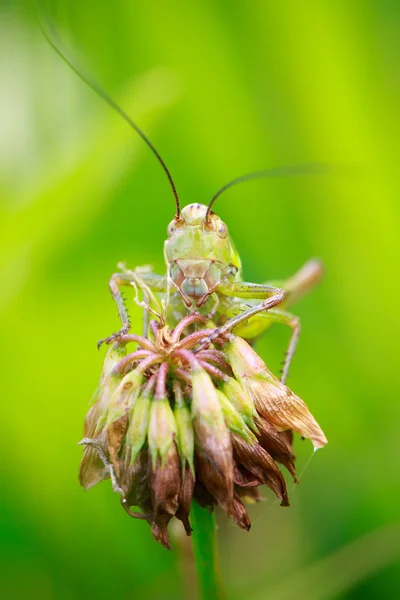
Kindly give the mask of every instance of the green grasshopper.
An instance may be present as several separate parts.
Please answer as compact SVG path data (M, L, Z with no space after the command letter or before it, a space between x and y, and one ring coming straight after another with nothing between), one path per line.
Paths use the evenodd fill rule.
M119 331L99 341L98 346L114 342L130 331L130 322L120 287L126 286L141 290L146 301L141 303L147 314L154 311L150 303L158 303L157 296L163 300L164 317L158 311L157 316L172 328L190 312L199 312L208 317L215 332L206 340L209 344L218 337L232 331L249 341L255 340L274 323L280 323L289 327L292 332L282 371L282 381L285 382L300 334L300 320L286 309L321 278L322 264L317 260L310 260L292 277L283 281L258 284L243 281L241 260L228 232L228 227L212 210L215 200L228 189L237 184L261 177L274 177L286 175L305 175L315 171L315 165L309 165L272 169L250 173L229 182L216 192L208 205L191 204L182 209L173 179L165 163L152 143L134 121L109 97L107 93L80 70L60 49L50 36L44 31L46 37L51 45L66 63L128 123L152 151L166 174L174 196L176 208L175 216L167 228L168 237L164 245L166 275L157 275L147 268L138 268L132 271L122 267L121 271L112 275L109 284L111 293L117 304L122 327ZM147 335L147 317L145 323L145 335Z

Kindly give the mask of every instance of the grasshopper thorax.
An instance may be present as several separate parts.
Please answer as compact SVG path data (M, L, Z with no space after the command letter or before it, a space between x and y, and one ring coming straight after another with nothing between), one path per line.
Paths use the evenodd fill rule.
M215 213L211 213L207 221L207 206L200 204L190 204L183 209L178 219L174 219L168 226L168 238L165 243L165 255L169 276L173 286L178 290L188 307L200 307L210 295L216 291L219 285L234 280L239 273L241 268L240 260L229 236L227 226Z

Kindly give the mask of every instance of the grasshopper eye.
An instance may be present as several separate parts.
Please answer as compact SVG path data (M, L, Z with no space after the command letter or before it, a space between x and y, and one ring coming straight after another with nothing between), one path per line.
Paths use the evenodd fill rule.
M175 218L174 220L172 220L168 226L167 231L167 235L170 236L177 230L181 229L182 228L184 224L184 220L183 219L179 219L178 222Z
M228 233L228 228L224 222L220 221L216 223L216 229L217 233L220 238L224 239L227 237Z

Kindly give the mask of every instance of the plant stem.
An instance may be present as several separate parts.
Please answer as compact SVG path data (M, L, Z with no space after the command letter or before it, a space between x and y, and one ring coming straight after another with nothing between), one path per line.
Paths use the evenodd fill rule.
M222 588L217 549L217 544L215 522L215 516L206 509L202 508L194 501L191 507L191 520L193 528L192 536L194 556L198 578L200 596L202 600L223 600L226 598Z

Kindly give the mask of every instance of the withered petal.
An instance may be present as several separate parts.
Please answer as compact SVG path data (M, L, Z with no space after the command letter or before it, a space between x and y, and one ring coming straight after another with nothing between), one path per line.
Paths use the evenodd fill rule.
M127 507L138 506L147 514L153 512L151 500L151 492L149 487L148 474L148 454L147 450L141 450L132 465L128 464L123 450L119 464L119 483L124 493Z
M233 507L230 515L237 525L241 528L249 531L251 527L251 521L244 505L236 492L233 499Z
M200 451L196 451L195 456L195 463L196 477L209 493L227 514L231 514L233 507L233 482L232 478L226 478L224 475L209 457Z
M115 469L117 475L119 475L119 466L118 455L125 437L128 426L128 415L124 415L119 419L110 424L110 425L107 429L107 445L109 454L109 458Z
M296 472L294 462L295 458L291 448L291 440L292 436L291 432L284 432L280 433L265 419L261 418L256 421L258 430L257 438L260 444L272 457L276 461L284 465L293 477L296 482L297 480Z
M192 530L189 519L189 515L191 507L192 500L194 488L194 479L193 474L188 464L187 463L186 467L183 480L180 491L178 500L179 504L178 510L177 510L175 515L178 519L182 521L187 535L191 535Z
M171 550L171 545L167 527L165 526L159 526L155 521L152 525L152 529L151 529L153 537L156 541L164 546L167 550Z
M232 434L232 437L235 459L258 478L266 485L272 489L276 495L281 501L281 506L288 506L289 504L285 480L282 474L272 458L258 443L251 445L236 434Z
M253 487L258 487L264 483L261 481L251 473L244 467L234 462L234 466L233 477L234 484L244 488Z
M179 497L181 486L181 466L179 457L175 443L173 442L168 451L163 464L158 458L155 470L152 469L152 462L149 458L149 467L150 471L154 522L161 528L166 528L170 520L175 514L179 505Z
M255 404L257 411L275 427L278 431L293 430L299 433L301 436L311 440L316 449L320 448L327 444L327 440L322 430L302 399L295 395L288 387L284 385L276 378L271 382L259 377L246 380L246 389L253 400Z
M217 503L216 499L215 499L198 479L196 479L194 488L193 497L196 502L203 508L208 508L211 513L214 509L214 507Z
M79 480L81 485L86 491L98 483L110 477L108 470L98 453L97 449L87 444L84 448L79 470ZM103 431L96 439L98 442L104 449L106 455L106 437Z

